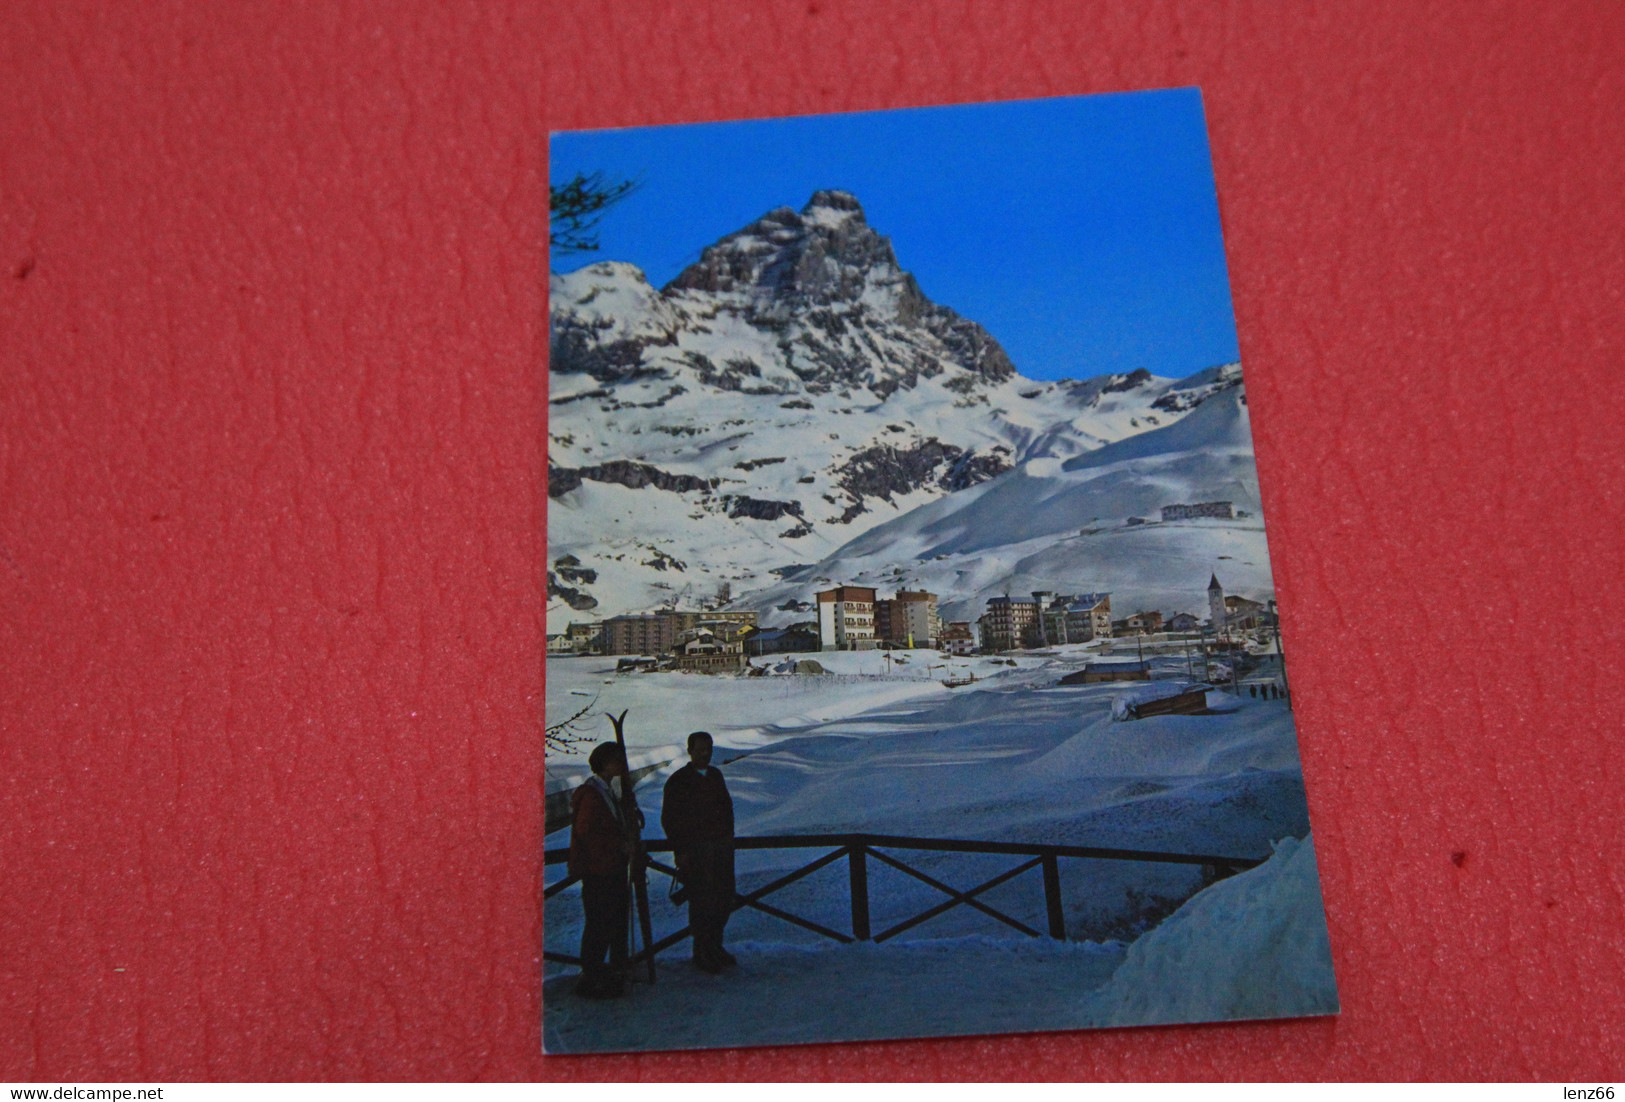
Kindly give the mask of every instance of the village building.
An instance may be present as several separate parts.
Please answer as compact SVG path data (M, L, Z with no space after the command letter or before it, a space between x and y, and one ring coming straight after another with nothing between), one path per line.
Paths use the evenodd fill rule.
M602 649L606 655L659 655L671 652L679 630L671 618L648 614L610 617L603 622Z
M697 622L732 622L743 626L756 627L759 622L759 614L755 611L747 611L711 610L699 613L677 613L684 616L692 615L696 617Z
M1149 681L1149 667L1145 662L1133 659L1100 658L1089 662L1084 669L1062 677L1058 684L1065 686L1121 681Z
M747 664L740 637L742 633L738 625L726 622L708 621L696 627L683 631L676 641L674 667L681 671L712 673L732 672L743 669Z
M654 615L670 620L673 626L674 634L689 630L702 623L726 621L753 627L758 624L758 613L751 611L732 611L716 610L696 611L669 609L656 612Z
M1203 518L1233 519L1232 503L1228 501L1216 501L1203 503L1166 505L1161 508L1161 518L1163 522L1175 520Z
M1189 613L1178 613L1171 617L1165 622L1164 629L1169 632L1176 632L1180 633L1197 631L1200 626L1200 620L1196 615Z
M1268 609L1266 604L1235 595L1226 595L1215 574L1210 579L1208 591L1211 621L1215 634L1224 635L1233 630L1242 631L1252 630L1266 625L1268 618Z
M1039 619L1039 602L1033 598L1021 597L1013 598L1007 595L988 599L986 612L978 621L981 634L981 649L985 652L998 652L1025 646Z
M951 622L942 630L939 640L940 649L953 656L969 656L975 648L975 641L970 622Z
M1161 613L1157 611L1146 612L1141 611L1121 620L1112 621L1113 636L1132 636L1156 634L1163 630L1163 619Z
M875 623L876 591L871 588L852 586L839 586L816 594L820 643L823 650L871 650L876 646Z
M546 636L546 652L548 656L561 655L572 655L578 652L566 633Z
M729 642L741 641L758 630L753 624L737 619L719 617L716 613L706 612L692 630L708 630L719 639Z
M566 635L576 653L590 653L601 647L602 625L596 622L570 622L567 627Z
M925 591L899 590L894 597L877 600L875 604L875 634L878 641L909 647L932 647L941 632L936 595Z
M819 652L822 648L816 622L804 622L781 628L760 630L741 636L746 655L760 657L773 654L790 653Z
M1040 645L1072 644L1088 642L1098 638L1109 638L1112 634L1110 593L1092 593L1056 596L1046 593L1034 593L1045 605L1039 626L1041 633Z
M602 653L609 655L660 655L673 653L679 635L704 623L731 623L741 628L757 626L758 614L753 611L697 611L664 610L651 614L611 617L603 622L599 644Z
M1231 630L1251 630L1263 626L1267 607L1262 603L1234 595L1224 597L1227 624Z
M1094 593L1059 595L1051 591L1033 591L1031 598L994 597L988 601L986 614L978 621L984 652L1087 642L1097 638L1109 638L1112 633L1110 593Z

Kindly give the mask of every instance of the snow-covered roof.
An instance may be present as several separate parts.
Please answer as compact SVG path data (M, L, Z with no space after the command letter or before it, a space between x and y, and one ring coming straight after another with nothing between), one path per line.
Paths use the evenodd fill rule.
M1181 681L1142 683L1138 687L1113 695L1111 709L1113 718L1120 721L1128 718L1131 709L1142 705L1207 689L1207 685Z
M811 635L817 635L816 631L806 626L791 625L784 627L761 630L750 636L751 641L770 641L780 639L790 634Z
M1110 593L1088 593L1060 599L1065 602L1064 607L1066 611L1092 611L1106 601L1109 597Z

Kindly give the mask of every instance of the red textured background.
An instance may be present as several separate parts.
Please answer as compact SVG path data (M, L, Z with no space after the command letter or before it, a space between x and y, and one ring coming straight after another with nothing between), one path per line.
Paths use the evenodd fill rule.
M1625 7L1592 3L1299 5L781 2L421 6L13 3L0 21L0 1079L754 1077L1621 1078L1625 1042L1621 711L1625 708L1625 547L1621 289L1625 286ZM1204 88L1343 1011L1338 1020L619 1058L539 1056L540 711L543 655L544 163L546 131L1188 85Z

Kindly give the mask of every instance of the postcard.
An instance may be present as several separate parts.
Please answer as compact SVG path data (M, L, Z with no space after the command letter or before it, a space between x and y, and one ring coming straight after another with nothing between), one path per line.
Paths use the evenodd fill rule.
M1297 743L1201 95L1185 90L552 135L543 1038L548 1053L612 1052L959 1035L1326 1015L1339 1007Z

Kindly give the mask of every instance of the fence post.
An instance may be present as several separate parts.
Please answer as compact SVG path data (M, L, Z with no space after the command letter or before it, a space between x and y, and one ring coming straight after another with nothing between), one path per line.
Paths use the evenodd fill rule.
M849 848L849 873L853 938L859 941L868 941L871 936L867 881L866 848L860 844Z
M1057 858L1055 854L1050 853L1042 855L1042 867L1050 937L1057 940L1065 940L1066 935Z

